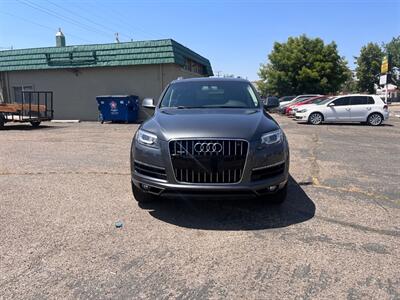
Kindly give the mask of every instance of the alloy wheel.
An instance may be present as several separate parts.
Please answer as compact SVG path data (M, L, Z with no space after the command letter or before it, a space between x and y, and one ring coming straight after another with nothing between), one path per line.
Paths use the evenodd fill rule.
M368 123L373 126L377 126L381 124L382 122L382 117L378 114L372 114L368 119Z
M320 124L321 122L322 124L322 115L318 113L314 113L310 115L309 119L311 124L316 125Z

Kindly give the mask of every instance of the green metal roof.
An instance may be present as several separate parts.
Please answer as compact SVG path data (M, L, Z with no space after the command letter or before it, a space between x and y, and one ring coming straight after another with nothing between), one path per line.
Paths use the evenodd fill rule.
M209 60L171 39L164 40L140 41L121 43L104 44L82 45L59 47L53 47L22 49L0 51L0 71L38 70L43 69L76 68L119 66L141 65L152 64L166 64L175 63L184 66L186 58L204 66L206 75L210 76L214 75Z

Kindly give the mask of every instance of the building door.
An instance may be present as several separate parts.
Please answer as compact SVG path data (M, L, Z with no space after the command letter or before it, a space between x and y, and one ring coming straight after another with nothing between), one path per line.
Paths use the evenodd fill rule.
M14 97L12 102L21 103L25 103L26 101L26 99L24 99L24 94L21 92L26 91L33 91L33 86L31 85L23 85L19 86L15 86L13 87Z

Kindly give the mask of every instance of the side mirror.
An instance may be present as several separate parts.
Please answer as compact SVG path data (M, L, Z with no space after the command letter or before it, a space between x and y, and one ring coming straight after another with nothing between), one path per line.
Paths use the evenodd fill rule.
M327 105L330 107L336 106L335 105L335 103L332 102Z
M276 97L270 97L266 98L263 102L263 104L265 109L269 109L279 107L280 103L279 105L279 99Z
M154 100L153 98L145 98L142 103L142 107L150 109L155 109Z

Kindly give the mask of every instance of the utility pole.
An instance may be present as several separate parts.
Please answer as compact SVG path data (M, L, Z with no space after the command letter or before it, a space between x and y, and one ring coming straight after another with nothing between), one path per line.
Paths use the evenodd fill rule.
M221 77L220 76L222 72L223 71L217 71L215 72L217 77Z

